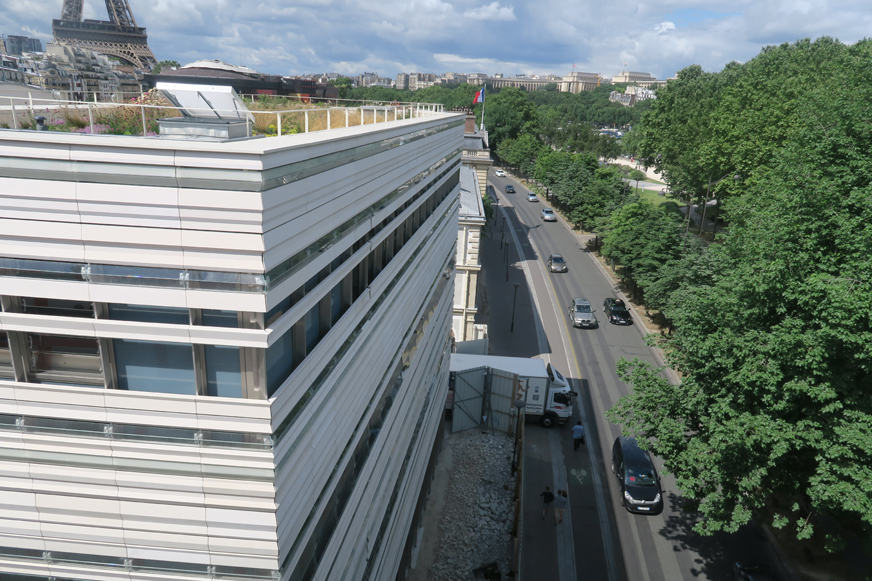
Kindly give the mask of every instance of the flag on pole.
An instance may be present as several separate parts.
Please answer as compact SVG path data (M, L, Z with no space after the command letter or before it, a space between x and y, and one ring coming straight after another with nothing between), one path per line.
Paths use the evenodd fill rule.
M485 102L485 89L484 87L476 93L474 99L473 104L480 103L484 104Z

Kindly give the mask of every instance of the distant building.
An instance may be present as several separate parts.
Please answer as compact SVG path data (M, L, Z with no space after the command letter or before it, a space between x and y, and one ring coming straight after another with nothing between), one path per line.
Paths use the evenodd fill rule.
M603 80L598 73L577 72L573 72L563 77L560 83L560 91L576 94L585 91L591 91L603 84Z
M36 52L43 52L42 44L40 40L22 36L8 35L10 36L5 37L5 49L7 54L14 55L22 55L23 53Z
M476 85L488 85L489 87L498 89L508 87L520 88L529 91L534 91L544 87L550 84L558 84L559 87L560 78L551 76L534 78L532 77L511 77L507 78L500 74L492 77L475 77L469 76L467 82Z
M611 91L609 99L610 101L619 103L626 106L632 106L641 101L652 99L656 99L655 91L647 88L633 86L629 86L623 94L619 91Z
M482 229L486 222L482 194L476 172L464 162L460 172L460 206L458 236L455 260L456 275L454 292L453 329L455 340L459 342L481 339L487 336L487 325L475 325L477 310L476 302L479 276L481 269L479 254Z
M396 78L396 89L401 90L409 90L409 82L410 78L409 74L405 73L399 73Z
M463 84L467 83L468 75L451 72L447 72L442 77L447 84Z
M5 55L0 55L0 82L24 82L24 77L19 68L19 63L18 58L3 54Z

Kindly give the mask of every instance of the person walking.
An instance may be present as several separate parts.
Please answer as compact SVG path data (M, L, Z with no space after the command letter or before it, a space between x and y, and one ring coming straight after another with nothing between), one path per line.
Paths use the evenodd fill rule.
M584 429L581 422L579 420L576 425L572 427L572 432L574 443L574 451L578 451L577 450L579 446L584 444Z
M568 507L568 500L567 491L564 489L559 489L555 498L555 508L554 512L555 520L555 524L559 524L563 522L564 513Z
M554 501L555 497L549 486L546 486L544 492L539 495L543 498L543 506L542 519L544 520L547 511L549 507Z

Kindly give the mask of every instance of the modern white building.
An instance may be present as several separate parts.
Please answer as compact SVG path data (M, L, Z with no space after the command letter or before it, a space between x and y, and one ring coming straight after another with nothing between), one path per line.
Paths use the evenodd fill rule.
M434 112L409 119L272 138L213 141L0 130L0 578L45 580L390 580L403 577L432 465L447 388L464 115Z

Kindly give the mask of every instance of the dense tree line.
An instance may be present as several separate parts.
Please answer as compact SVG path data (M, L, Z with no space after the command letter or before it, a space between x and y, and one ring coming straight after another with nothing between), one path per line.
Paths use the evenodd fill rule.
M621 361L617 370L635 388L608 415L646 443L675 476L679 487L700 511L699 532L734 531L754 517L832 551L845 547L840 532L853 531L862 539L872 539L872 223L872 125L868 109L872 92L872 40L848 46L826 38L767 48L746 64L731 63L718 73L707 73L697 66L688 67L663 88L639 124L635 140L641 154L665 176L674 189L699 194L723 176L741 175L741 181L727 179L712 187L727 213L730 230L709 246L685 237L683 224L660 209L641 203L624 205L610 216L602 252L618 260L643 288L649 305L661 309L674 325L674 335L664 343L670 365L683 376L680 386L669 385L655 369L640 361ZM821 519L840 525L825 531Z

